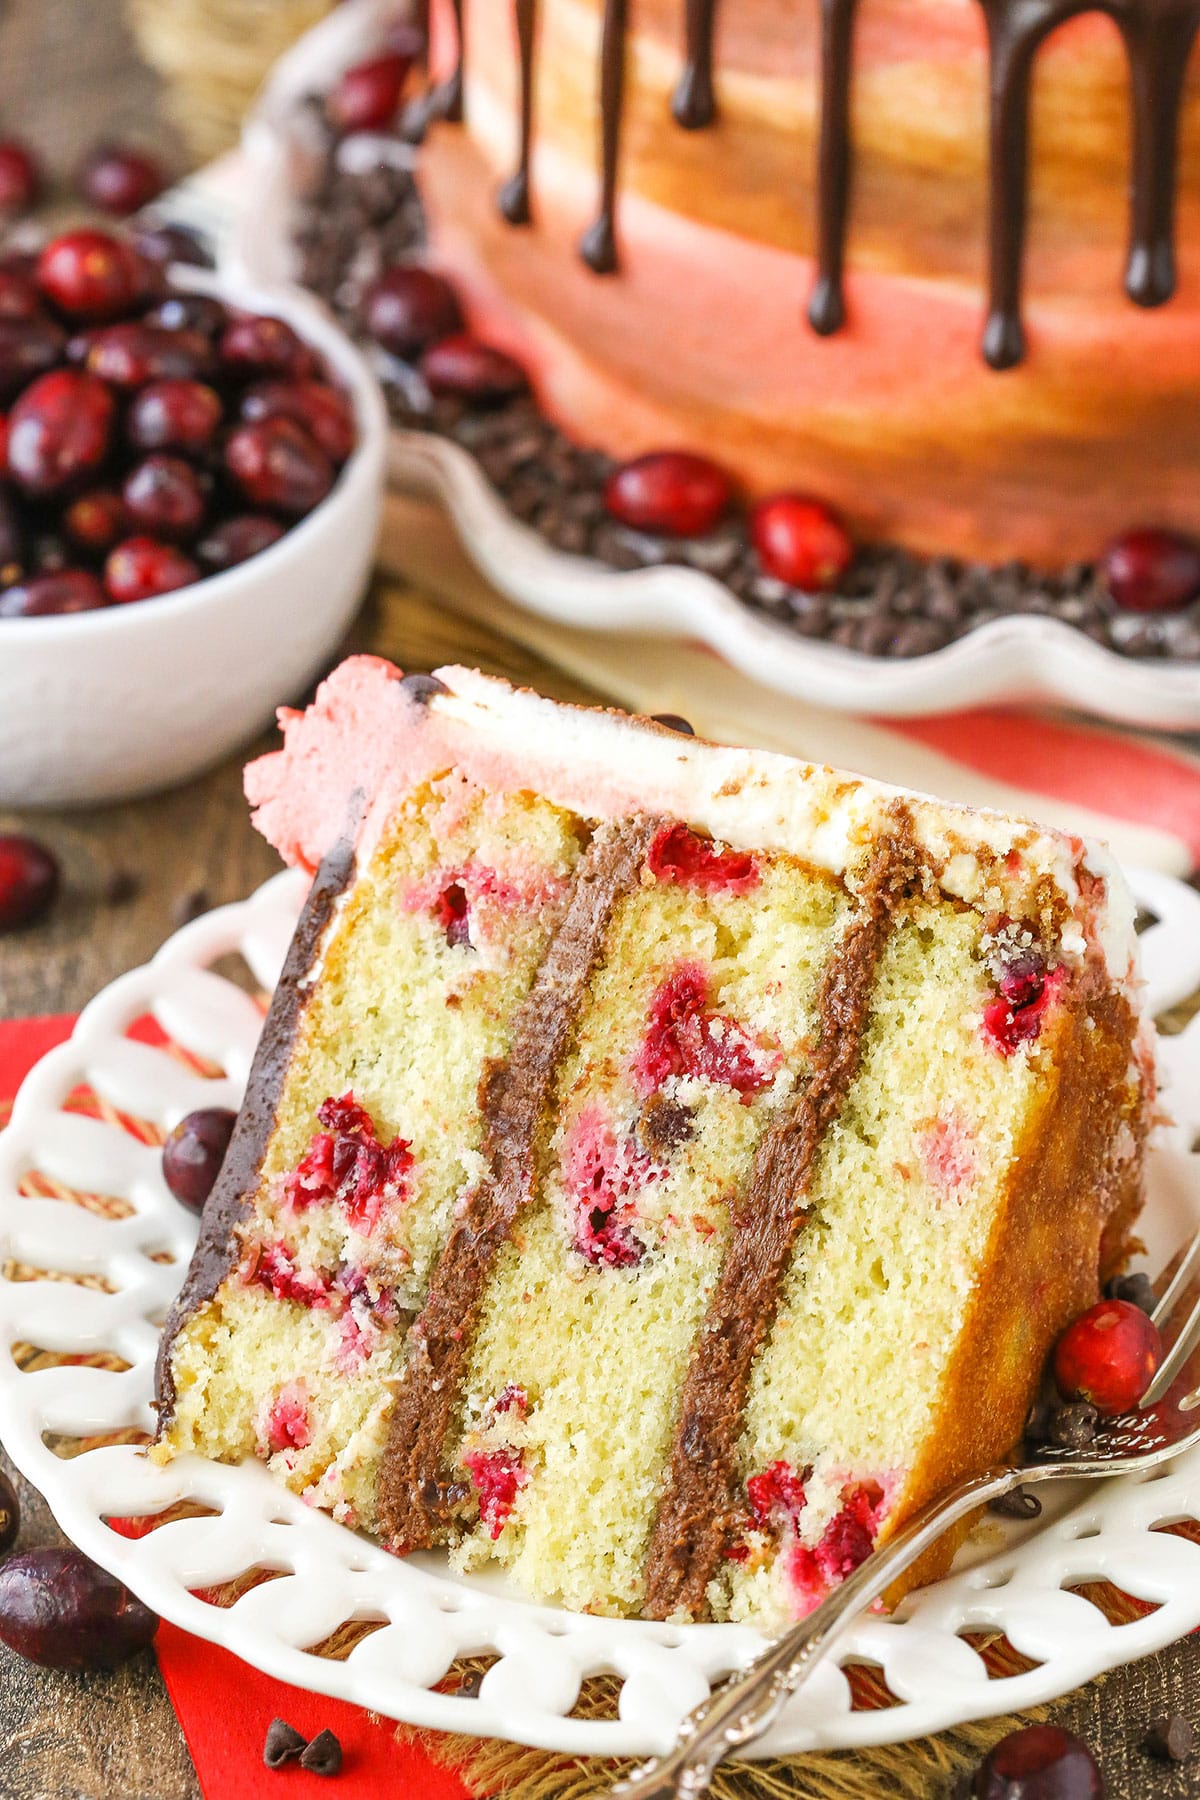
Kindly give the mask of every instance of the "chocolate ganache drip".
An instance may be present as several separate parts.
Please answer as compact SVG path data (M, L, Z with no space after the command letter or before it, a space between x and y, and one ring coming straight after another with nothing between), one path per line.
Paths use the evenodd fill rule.
M601 43L600 78L601 193L599 210L595 220L585 233L580 244L580 254L594 273L614 273L618 265L615 237L615 209L621 117L624 91L628 10L627 0L605 0Z
M716 0L685 0L685 64L673 97L672 112L677 123L685 129L700 129L714 123L716 107L713 77L713 59Z
M498 209L508 222L515 225L528 224L531 219L530 186L530 162L532 137L534 67L534 43L537 13L537 0L513 0L520 75L519 160L517 170L501 189L497 199Z
M830 335L844 324L843 267L849 196L851 155L850 98L853 24L856 0L821 0L821 102L817 180L817 277L808 307L808 321L819 335Z

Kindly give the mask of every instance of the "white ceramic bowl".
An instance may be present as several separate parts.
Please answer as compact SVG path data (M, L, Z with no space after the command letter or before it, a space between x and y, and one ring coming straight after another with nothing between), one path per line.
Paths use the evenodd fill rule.
M388 422L377 382L355 347L316 301L299 292L259 286L231 276L176 269L177 285L215 294L235 306L283 317L322 354L335 378L353 400L359 441L329 496L273 546L242 564L160 598L73 615L0 620L0 804L21 807L123 800L173 785L220 761L270 721L275 707L297 697L336 649L362 596L377 537L385 471Z

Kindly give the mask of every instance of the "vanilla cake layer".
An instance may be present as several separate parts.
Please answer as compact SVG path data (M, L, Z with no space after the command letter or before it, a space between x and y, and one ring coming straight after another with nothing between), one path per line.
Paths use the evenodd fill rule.
M188 1283L163 1339L159 1457L187 1449L227 1459L256 1454L306 1497L400 1550L446 1543L460 1568L502 1563L529 1593L582 1609L673 1618L730 1617L772 1626L807 1610L941 1484L1004 1453L1017 1437L1049 1344L1122 1256L1139 1203L1142 1138L1152 1094L1128 893L1100 850L1020 821L969 812L782 758L706 745L644 722L558 707L461 670L411 678L363 657L334 673L307 714L285 716L286 749L248 772L260 827L316 878Z

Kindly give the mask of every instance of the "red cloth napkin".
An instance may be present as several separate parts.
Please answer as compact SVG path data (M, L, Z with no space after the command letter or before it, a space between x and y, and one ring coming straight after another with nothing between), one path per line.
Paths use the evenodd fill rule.
M429 1758L418 1746L398 1739L390 1721L378 1722L360 1708L289 1686L262 1674L229 1653L163 1621L155 1645L159 1665L190 1750L205 1800L297 1800L320 1793L328 1800L377 1800L399 1794L406 1800L469 1800L469 1790L453 1771ZM67 1037L74 1021L70 1015L0 1023L0 1125L6 1120L10 1101L25 1073L43 1054ZM283 1771L269 1771L261 1761L265 1734L272 1719L279 1716L309 1739L326 1727L336 1734L343 1749L343 1770L334 1782L289 1764Z

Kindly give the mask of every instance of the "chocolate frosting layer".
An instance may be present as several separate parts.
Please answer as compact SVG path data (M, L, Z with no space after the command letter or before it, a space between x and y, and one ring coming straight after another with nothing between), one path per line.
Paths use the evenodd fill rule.
M469 1483L452 1478L446 1467L448 1441L488 1281L519 1214L535 1199L539 1148L558 1069L569 1046L618 901L638 886L645 855L664 821L646 816L600 827L577 866L566 910L515 1021L510 1053L485 1071L480 1093L487 1177L466 1197L434 1271L422 1311L410 1329L408 1362L399 1388L380 1474L379 1509L387 1537L403 1551L426 1547L438 1538L469 1495Z
M275 990L249 1076L246 1094L221 1170L203 1212L200 1234L185 1281L168 1315L161 1338L156 1366L156 1390L160 1437L169 1425L175 1403L175 1389L171 1362L175 1341L192 1317L213 1298L238 1261L237 1227L250 1215L261 1167L275 1124L280 1097L308 993L305 980L317 956L335 904L352 879L355 866L353 827L363 806L361 794L353 802L354 817L347 836L332 848L316 873Z
M808 1219L805 1198L824 1136L838 1114L861 1061L862 1038L876 972L898 902L915 881L917 857L905 808L895 805L895 830L874 847L858 891L858 907L825 971L818 1004L819 1036L809 1076L790 1104L779 1111L760 1142L749 1180L734 1202L730 1234L719 1279L684 1382L668 1472L647 1555L644 1616L665 1619L681 1611L698 1618L705 1614L707 1589L736 1518L737 1454L752 1365L773 1324L781 1285L793 1248Z

